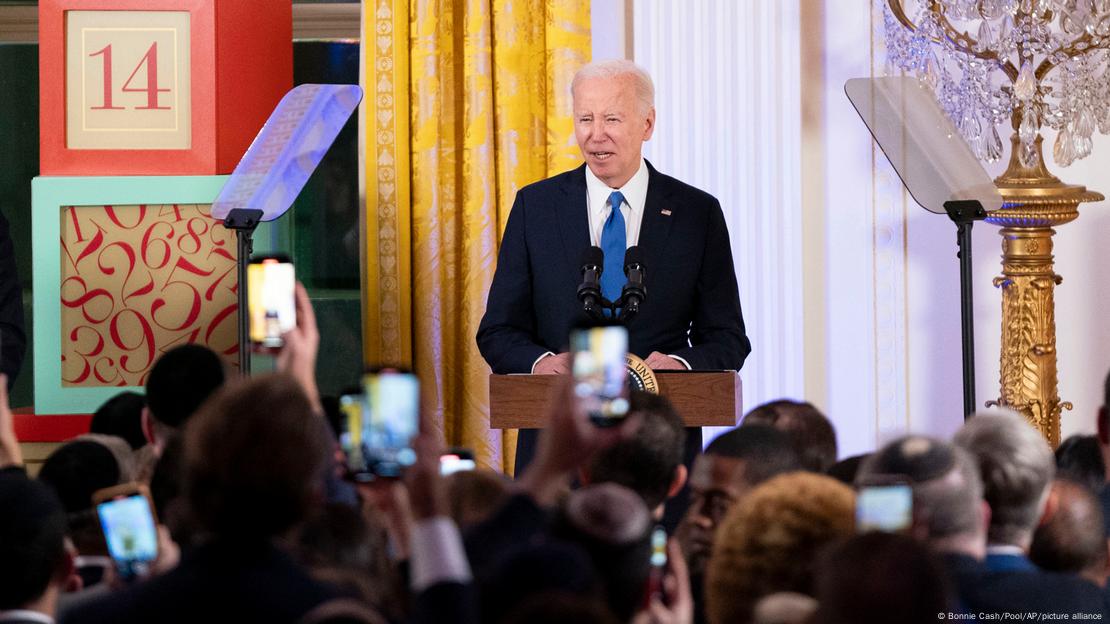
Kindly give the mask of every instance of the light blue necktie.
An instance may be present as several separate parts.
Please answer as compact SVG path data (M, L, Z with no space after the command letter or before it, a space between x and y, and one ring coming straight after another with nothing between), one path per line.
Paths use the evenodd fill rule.
M626 225L620 208L625 199L620 191L613 191L609 197L611 212L604 224L601 234L600 243L604 256L604 266L601 281L602 294L608 300L614 302L620 297L623 286L626 282L623 270L624 259L626 251Z

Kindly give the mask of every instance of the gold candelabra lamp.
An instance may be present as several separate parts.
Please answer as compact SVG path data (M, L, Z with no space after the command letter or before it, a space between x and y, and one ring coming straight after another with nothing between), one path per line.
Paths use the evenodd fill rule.
M1002 159L1003 145L997 126L1008 123L1012 129L1008 167L995 181L1006 203L985 220L1002 228L1002 275L993 281L1002 291L1001 392L996 403L1022 412L1054 448L1060 441L1060 412L1073 406L1058 396L1054 288L1062 279L1053 270L1053 228L1077 219L1079 203L1103 200L1104 196L1079 185L1065 184L1049 172L1042 155L1043 128L1056 131L1052 157L1062 168L1091 154L1093 132L1110 133L1110 0L886 0L885 29L888 61L893 69L914 73L934 90L941 105L979 158L991 162Z

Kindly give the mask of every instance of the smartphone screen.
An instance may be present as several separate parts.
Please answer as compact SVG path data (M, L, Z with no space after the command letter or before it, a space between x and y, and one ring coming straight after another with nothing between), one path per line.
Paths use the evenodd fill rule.
M912 487L907 484L889 484L885 485L873 485L860 487L857 493L856 523L858 532L878 531L899 533L908 531L912 523Z
M477 464L473 458L473 453L465 449L452 449L452 450L440 456L440 473L444 476L452 474L456 472L474 470Z
M398 477L406 466L411 466L415 461L415 454L411 446L411 439L417 434L419 425L419 382L414 374L401 372L368 373L363 379L363 394L343 396L340 401L345 428L340 437L341 445L347 457L349 472L356 480L370 481L376 477Z
M249 333L252 344L261 349L276 350L284 346L283 334L294 329L296 325L295 304L295 291L296 279L293 265L288 257L281 255L253 257L247 269L248 286L248 310L250 321Z
M643 608L648 608L653 598L658 597L663 598L663 579L667 563L667 535L664 527L658 526L653 529L651 537L650 571L643 603Z
M629 407L629 395L627 365L628 337L626 327L613 325L580 329L571 331L572 370L575 382L575 394L583 401L587 414L597 426L611 426L619 423L627 414Z
M339 397L339 406L341 417L339 440L347 462L348 472L357 479L368 474L367 469L367 460L364 454L362 442L364 423L366 419L365 410L365 397L361 394L346 394Z
M121 494L97 504L97 512L107 544L109 553L121 578L127 582L144 574L157 556L157 543L158 539L155 519L149 498L140 491L134 491L127 494Z

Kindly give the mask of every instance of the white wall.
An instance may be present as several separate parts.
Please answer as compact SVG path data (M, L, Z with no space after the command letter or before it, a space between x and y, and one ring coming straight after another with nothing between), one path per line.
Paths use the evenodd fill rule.
M636 0L628 16L619 0L594 0L594 58L623 57L625 41L598 37L599 25L616 33L615 21L631 22L633 58L648 69L656 80L658 123L646 154L660 169L717 195L726 212L753 352L743 370L746 407L781 396L805 397L826 411L837 425L842 457L870 450L877 444L909 430L947 436L962 424L959 288L954 226L946 217L929 214L910 200L843 93L847 78L882 74L884 66L880 8L867 0ZM1063 417L1063 435L1093 429L1093 415L1101 401L1101 383L1110 364L1110 331L1099 308L1110 301L1110 278L1100 277L1102 243L1110 234L1110 218L1098 205L1081 207L1080 221L1058 229L1056 270L1066 278L1056 292L1061 397L1077 406ZM1000 239L994 226L979 223L974 229L977 397L979 404L998 395L1000 298L990 281L999 273ZM1053 168L1065 180L1110 192L1110 140L1100 136L1093 157L1067 169Z

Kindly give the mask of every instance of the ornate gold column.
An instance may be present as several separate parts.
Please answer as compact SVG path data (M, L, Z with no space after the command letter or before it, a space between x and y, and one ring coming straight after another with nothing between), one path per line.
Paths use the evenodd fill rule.
M987 221L1001 227L1000 233L1003 238L1002 275L993 281L1002 291L1002 325L1000 371L1001 398L988 404L1002 405L1023 413L1042 433L1053 449L1060 443L1060 415L1063 409L1072 409L1071 402L1061 402L1058 392L1054 289L1063 279L1053 271L1053 228L1078 218L1078 203L1104 200L1100 193L1087 190L1084 186L1065 184L1047 171L1041 153L1042 137L1036 137L1036 166L1023 167L1018 157L1020 146L1017 131L1021 112L1016 110L1010 162L1006 171L995 181L1006 203L1002 209L989 213Z

